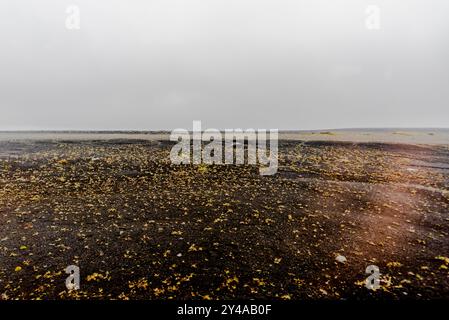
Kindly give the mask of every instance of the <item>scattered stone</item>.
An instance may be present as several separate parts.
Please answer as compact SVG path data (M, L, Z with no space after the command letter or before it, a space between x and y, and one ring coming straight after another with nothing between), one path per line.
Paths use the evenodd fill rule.
M342 256L343 255L338 255L335 260L340 263L346 263L347 261L346 257Z

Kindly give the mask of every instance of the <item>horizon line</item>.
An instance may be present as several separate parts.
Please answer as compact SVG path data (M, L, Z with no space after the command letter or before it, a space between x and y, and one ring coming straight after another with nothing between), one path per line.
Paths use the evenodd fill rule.
M168 133L179 128L175 128L173 129L0 129L0 133L35 133L37 132L44 133L109 133L113 132L118 133ZM373 130L449 130L449 126L447 127L354 127L332 128L303 129L279 129L273 128L264 130L278 130L278 132L311 132L328 131ZM233 130L240 129L245 130L249 129L262 130L262 128L257 128L251 127L245 128L238 127L234 128L224 128L226 129L219 128L218 131ZM193 132L193 130L188 130L189 132Z

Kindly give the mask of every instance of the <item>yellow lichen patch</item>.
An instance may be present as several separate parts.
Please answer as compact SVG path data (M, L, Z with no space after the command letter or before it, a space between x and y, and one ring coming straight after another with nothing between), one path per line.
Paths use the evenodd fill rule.
M87 276L86 279L86 281L91 282L89 281L93 281L110 280L111 279L108 272L105 273L107 274L96 273L96 272L92 274Z
M387 265L387 267L391 268L395 268L400 267L403 265L399 262L388 262Z

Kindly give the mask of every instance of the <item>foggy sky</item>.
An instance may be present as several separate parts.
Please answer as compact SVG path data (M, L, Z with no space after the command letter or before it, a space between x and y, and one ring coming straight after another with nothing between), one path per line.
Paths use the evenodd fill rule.
M203 127L224 128L250 128L309 129L363 127L449 127L449 0L305 0L72 0L1 0L0 5L0 130L31 129L99 130L118 129L150 130L181 128L191 129L192 120L202 120ZM377 5L381 10L380 30L369 30L365 27L366 5ZM67 7L72 4L80 6L80 30L66 30Z

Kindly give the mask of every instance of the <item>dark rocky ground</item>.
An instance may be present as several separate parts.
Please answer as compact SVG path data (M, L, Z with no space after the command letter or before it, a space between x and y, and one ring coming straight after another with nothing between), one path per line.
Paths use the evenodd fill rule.
M163 141L46 141L0 142L0 299L195 299L268 298L291 299L449 299L449 150L447 146L419 146L398 144L280 141L280 171L274 176L260 176L255 166L174 166L169 161L170 144ZM73 263L81 269L81 290L68 292L65 287L65 268ZM381 288L373 292L365 288L366 266L375 264L381 269ZM346 256L346 263L336 262L336 255Z

